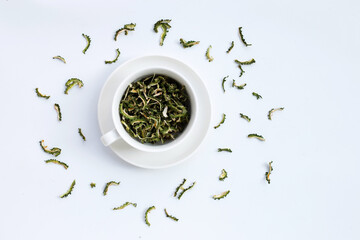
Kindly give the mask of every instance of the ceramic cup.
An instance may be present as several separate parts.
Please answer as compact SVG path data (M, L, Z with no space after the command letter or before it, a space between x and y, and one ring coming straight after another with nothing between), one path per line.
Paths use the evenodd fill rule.
M116 91L112 103L112 119L115 128L104 134L101 138L102 143L106 146L109 146L117 140L121 139L133 147L141 151L150 152L159 152L166 151L177 146L180 142L185 141L196 120L198 106L195 93L191 84L191 79L187 79L180 75L182 74L171 69L158 67L159 68L147 68L131 74L121 82ZM175 80L182 85L184 85L189 96L191 113L190 114L190 121L183 131L173 140L167 141L163 144L142 143L138 140L134 138L126 131L121 122L119 111L119 104L129 84L141 79L146 76L152 75L154 74L158 74L167 76Z

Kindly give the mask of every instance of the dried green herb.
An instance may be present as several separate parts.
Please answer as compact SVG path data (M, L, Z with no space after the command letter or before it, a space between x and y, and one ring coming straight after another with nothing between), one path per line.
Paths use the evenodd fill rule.
M185 88L185 86L181 85L173 79L164 75L160 75L154 74L143 78L138 81L131 83L128 87L119 105L119 110L122 124L127 132L133 137L144 143L164 143L177 137L186 127L190 119L190 100Z
M158 28L161 27L162 31L163 31L161 35L160 42L160 46L163 46L163 43L166 37L167 33L171 27L169 23L172 21L169 19L162 19L158 21L154 24L154 29L152 29L156 32L154 33L158 33Z
M103 191L103 195L105 196L106 194L107 196L108 188L113 185L118 185L121 183L119 182L111 181L107 183L106 184L106 185Z
M49 99L51 97L40 93L37 87L35 90L35 91L38 97L45 98L45 99Z
M247 84L245 83L241 85L236 85L236 83L234 79L233 80L232 87L234 87L238 89L243 90L244 88Z
M66 89L65 89L64 93L67 94L68 94L68 92L73 86L78 85L79 88L82 88L84 85L82 81L80 79L76 78L70 78L65 84Z
M185 39L180 38L180 43L184 48L188 48L198 44L201 42L199 41L192 41L194 40L188 41L183 40Z
M57 147L51 148L53 149L48 149L48 147L44 145L44 140L40 140L42 141L39 141L41 147L44 151L44 152L54 155L56 157L61 154L61 149Z
M249 122L251 121L251 117L250 119L248 116L241 113L240 112L240 117L244 119Z
M54 163L62 166L66 169L68 169L68 165L66 163L59 161L55 159L48 159L50 160L45 160L45 163Z
M272 114L276 111L280 111L284 110L284 107L280 107L282 108L274 108L269 111L268 115L268 119L271 120L272 120Z
M241 65L239 64L238 66L240 70L240 75L239 76L240 78L243 74L244 73L246 72L243 70Z
M177 194L180 189L185 189L183 187L184 183L185 185L186 179L183 179L183 181L176 189L174 193L174 197L176 197Z
M248 138L255 138L261 141L265 141L265 139L262 135L254 134L250 134L249 133Z
M80 128L78 128L78 132L80 136L81 136L84 141L86 141L86 138L82 132L82 129Z
M223 168L219 177L220 182L221 181L224 181L226 177L227 179L228 176L227 171L224 169Z
M61 61L66 64L66 61L63 57L59 56L54 56L53 59L57 59Z
M235 60L236 63L240 65L250 65L256 62L254 58L251 59L247 61L240 61L236 59Z
M120 53L119 49L116 49L117 55L115 59L110 61L105 61L105 64L110 64L115 63L118 59L120 55Z
M215 129L219 127L220 127L220 125L224 123L226 118L226 114L223 114L222 120L221 121L218 125L214 126L214 130Z
M193 188L196 183L197 182L193 182L192 185L191 184L188 188L184 188L182 192L180 194L179 192L178 199L180 200L184 193L192 188Z
M214 194L212 198L215 200L219 200L226 197L230 192L230 190L226 191L222 193L215 195Z
M261 98L262 100L262 96L257 93L254 92L251 94L257 98L257 100Z
M273 169L272 165L273 161L269 162L269 171L265 173L266 179L266 180L268 183L269 185L270 183L270 174L272 173Z
M232 40L231 45L226 52L226 53L230 53L231 49L232 50L234 46L234 40L233 42Z
M90 183L90 187L92 188L96 187L96 183Z
M91 42L91 38L87 35L86 36L83 32L82 35L85 39L87 43L86 47L84 48L82 52L83 52L84 55L90 46Z
M67 192L60 196L60 198L64 198L71 194L76 183L75 180L74 180L71 185Z
M148 220L148 215L150 212L151 211L155 209L155 206L152 206L148 208L145 213L145 222L149 227L151 225L149 221Z
M210 55L210 51L212 47L211 45L207 48L206 53L205 55L209 62L211 62L215 59L211 56Z
M178 221L179 219L169 214L168 213L165 207L164 211L166 216L167 217L175 221Z
M225 94L225 90L224 83L226 82L226 78L230 77L228 76L227 76L223 78L222 83L222 87Z
M118 207L113 208L113 210L119 210L123 209L128 206L131 205L135 207L137 207L137 204L135 203L129 202L125 202L125 203Z
M222 151L230 152L231 154L232 150L229 148L218 148L218 152L224 152Z
M62 115L61 110L59 104L55 103L54 105L55 111L56 109L58 121L62 121Z
M239 27L239 32L241 41L243 42L246 47L250 46L253 44L248 44L245 39L242 32L242 27Z
M120 33L124 32L125 35L128 35L128 31L134 31L136 26L136 24L132 23L128 24L125 24L124 27L117 30L114 37L114 40L117 41L118 34L119 36L120 34Z

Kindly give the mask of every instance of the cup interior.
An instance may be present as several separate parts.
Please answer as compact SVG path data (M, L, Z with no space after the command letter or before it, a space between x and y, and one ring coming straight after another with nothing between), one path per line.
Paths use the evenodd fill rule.
M114 125L120 136L123 140L133 147L139 150L149 152L159 152L168 150L174 147L184 140L187 136L193 126L196 119L197 109L198 108L195 94L191 85L191 79L184 78L181 74L170 69L164 68L152 68L144 69L129 75L119 86L114 96L112 106L112 116ZM128 85L141 79L144 77L155 74L169 76L180 84L185 86L185 88L190 100L190 119L187 125L183 131L173 140L168 140L163 143L142 143L137 139L133 138L125 129L122 124L119 112L119 105L128 86Z

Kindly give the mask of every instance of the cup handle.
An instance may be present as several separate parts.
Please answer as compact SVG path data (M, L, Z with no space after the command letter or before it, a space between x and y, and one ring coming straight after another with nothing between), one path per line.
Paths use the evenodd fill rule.
M110 131L106 133L100 138L102 142L106 147L110 145L117 140L120 139L120 136L116 129L115 128Z

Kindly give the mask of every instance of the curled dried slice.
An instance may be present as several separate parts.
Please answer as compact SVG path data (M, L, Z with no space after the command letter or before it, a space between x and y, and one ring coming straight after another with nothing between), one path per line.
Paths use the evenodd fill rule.
M247 61L240 61L236 59L235 60L236 63L240 65L250 65L256 62L254 58L251 59Z
M163 46L163 43L167 35L167 33L171 27L169 23L172 21L169 19L162 19L158 21L154 24L154 30L157 34L158 32L158 28L161 27L162 31L163 31L161 35L160 42L160 46Z
M245 39L242 32L242 27L239 27L239 33L241 41L243 42L246 47L250 46L253 44L248 44Z
M188 41L183 40L185 39L180 38L180 43L184 48L188 48L198 44L201 42L199 41L192 41L194 40Z
M116 31L114 38L115 41L117 41L118 34L119 36L123 31L126 36L128 33L128 31L133 31L135 30L136 24L132 23L128 24L125 24L123 28L120 28L120 29Z
M85 142L86 140L86 138L82 132L81 128L78 128L78 132L81 137Z
M232 150L229 148L218 148L218 152L224 152L222 151L230 152L231 154Z
M215 195L214 194L212 198L215 200L219 200L226 197L230 192L230 190L226 191L222 193Z
M269 162L269 171L265 173L266 179L266 180L268 183L269 185L270 183L270 174L272 173L273 169L272 165L273 161Z
M192 185L191 185L187 188L183 189L183 191L178 195L178 199L180 200L184 193L192 188L193 188L196 183L197 182L193 182Z
M232 40L231 45L226 52L226 53L230 53L231 49L232 50L234 46L234 40L233 42Z
M274 108L269 111L268 115L268 119L271 120L272 120L272 114L276 111L280 111L284 110L284 107L280 107L282 108Z
M169 214L168 213L165 207L164 211L166 216L167 217L175 221L178 221L179 219Z
M110 64L115 63L118 59L120 55L120 53L119 49L116 49L117 54L115 59L110 61L105 61L105 64Z
M119 210L123 209L128 206L130 205L134 205L132 206L137 207L137 204L135 203L129 202L125 202L125 203L118 207L113 208L113 210Z
M145 222L149 227L151 225L149 221L148 220L148 215L150 212L151 211L155 209L155 206L152 206L148 208L145 213Z
M57 164L64 167L66 169L68 169L68 165L66 163L59 161L55 159L48 159L50 160L45 160L45 163L52 163Z
M244 119L249 122L251 121L251 118L246 115L245 115L241 113L240 112L240 117Z
M64 198L71 194L76 183L74 179L70 187L67 192L60 196L60 198Z
M211 56L210 55L210 51L212 48L211 44L207 49L206 52L206 54L205 55L209 62L211 62L215 59Z
M174 193L174 197L176 197L177 194L180 189L183 189L183 185L184 185L186 181L185 177L182 182L176 189Z
M230 76L227 76L223 78L222 83L222 88L225 94L225 89L224 85L226 81L226 79Z
M90 183L90 187L92 188L96 187L96 183L92 183L94 182Z
M55 103L54 105L55 111L56 109L58 121L62 121L62 115L61 110L59 104Z
M107 196L108 188L113 185L118 185L121 183L119 182L111 181L107 183L106 184L106 185L103 191L103 195L105 196L106 194Z
M255 138L261 141L265 141L265 139L262 135L254 134L250 134L249 133L248 138Z
M86 36L83 32L82 35L85 39L87 43L86 47L84 48L82 52L85 54L88 49L90 46L91 42L91 38L87 35Z
M64 93L67 94L68 94L68 92L73 86L78 85L79 88L82 88L84 85L82 81L83 80L81 80L77 78L70 78L65 84L66 89L65 89Z
M40 93L37 87L35 90L35 91L38 97L45 98L45 99L49 99L51 97Z
M221 127L219 126L224 123L226 118L226 114L223 114L223 115L222 119L218 125L214 126L214 129L219 128L217 127Z
M226 177L227 179L228 176L227 171L224 169L223 168L219 177L220 182L221 181L224 181Z
M42 141L39 141L41 147L44 151L44 152L54 155L56 157L61 154L61 149L57 147L51 148L53 149L48 149L48 147L44 145L44 140L40 140Z
M63 57L59 56L54 56L53 59L57 59L61 61L66 64L66 61Z
M262 100L262 96L257 93L254 92L251 94L257 98L257 100L261 98Z
M245 83L241 85L236 85L236 83L234 79L233 80L232 87L234 87L240 90L243 90L244 88L247 84Z

